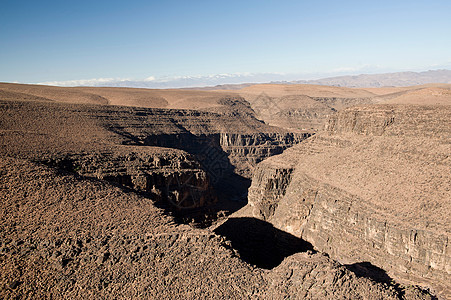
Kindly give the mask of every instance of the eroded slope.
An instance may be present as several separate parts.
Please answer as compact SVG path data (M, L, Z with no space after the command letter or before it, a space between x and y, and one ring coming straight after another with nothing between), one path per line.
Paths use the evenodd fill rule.
M278 228L291 233L312 243L315 248L326 252L343 262L351 263L368 261L400 277L409 278L414 282L423 282L446 294L449 290L450 268L449 227L451 206L450 181L450 127L451 113L450 106L402 106L379 105L373 106L350 108L331 117L324 132L313 137L301 144L261 163L256 171L249 193L249 199L255 217L268 220Z

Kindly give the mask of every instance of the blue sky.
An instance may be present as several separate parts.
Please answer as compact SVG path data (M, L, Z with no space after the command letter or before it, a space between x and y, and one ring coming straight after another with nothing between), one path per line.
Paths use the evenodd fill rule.
M343 73L350 74L411 70L424 70L451 65L451 1L363 1L213 1L35 1L3 0L0 12L0 81L30 83L99 78L117 78L140 79L155 77L245 73L285 73L306 75Z

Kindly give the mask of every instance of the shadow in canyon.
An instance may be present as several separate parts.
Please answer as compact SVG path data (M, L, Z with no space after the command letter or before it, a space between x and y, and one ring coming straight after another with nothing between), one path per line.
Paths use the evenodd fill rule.
M181 224L189 224L194 227L201 228L208 227L220 217L228 215L244 207L247 203L247 191L250 185L251 180L230 172L222 176L216 185L212 185L211 191L205 191L206 196L213 201L201 207L180 209L171 204L169 200L170 188L181 192L190 190L188 200L193 197L191 202L195 202L194 198L198 193L193 181L194 176L181 177L180 182L176 182L180 186L173 187L166 182L166 177L157 175L143 175L148 183L146 184L147 188L143 189L133 183L132 174L111 174L100 179L92 176L84 176L79 173L80 168L78 159L67 156L63 157L36 161L37 162L53 168L62 174L67 173L86 180L102 182L106 181L119 188L126 193L135 193L141 196L152 200L155 206L163 210L164 214L172 216L175 222ZM161 190L158 195L150 188L155 185Z
M251 180L235 173L235 167L231 162L228 154L221 148L220 134L195 135L187 131L181 134L149 136L144 143L148 145L180 149L185 151L194 156L200 164L202 168L208 175L210 183L216 195L217 199L215 203L202 207L194 209L178 210L172 210L172 214L179 223L187 224L188 223L195 227L204 228L209 226L218 219L219 215L229 215L242 208L247 204L247 193L251 184Z
M232 242L232 247L239 252L241 259L260 268L271 269L277 266L282 262L284 258L299 252L313 251L313 246L309 243L286 232L277 229L269 223L255 218L246 217L242 218L231 218L214 230L215 233L225 237Z
M374 265L369 262L361 262L357 263L344 265L347 269L354 273L358 277L364 277L376 282L385 284L393 288L397 292L401 299L404 299L405 293L405 288L388 275L386 271ZM430 294L430 292L419 287L415 287L421 292L428 295L432 300L437 300L438 298Z
M346 268L354 273L356 276L368 278L376 282L390 284L394 281L393 280L386 272L386 271L374 265L369 262L360 262L358 263L357 263L345 265Z
M177 125L182 132L174 134L168 134L148 135L144 140L140 141L142 146L153 146L178 149L183 150L194 156L201 166L204 171L208 174L210 183L215 191L218 201L211 205L204 207L194 209L180 210L174 210L165 203L157 203L162 207L171 212L171 215L175 217L177 222L185 224L189 223L194 226L202 228L210 226L217 218L219 214L223 214L228 215L244 207L247 203L247 191L251 184L251 180L235 173L235 167L231 162L228 154L221 148L221 138L219 133L195 135L178 124Z

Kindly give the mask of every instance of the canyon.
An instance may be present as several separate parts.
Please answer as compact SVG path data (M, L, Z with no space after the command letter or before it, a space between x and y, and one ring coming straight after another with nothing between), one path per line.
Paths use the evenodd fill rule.
M322 86L269 84L246 86L238 90L156 90L123 88L59 87L0 83L0 193L1 197L0 294L3 298L80 298L196 298L421 299L449 298L451 265L449 240L450 185L451 84L431 84L422 86L377 88L349 88Z

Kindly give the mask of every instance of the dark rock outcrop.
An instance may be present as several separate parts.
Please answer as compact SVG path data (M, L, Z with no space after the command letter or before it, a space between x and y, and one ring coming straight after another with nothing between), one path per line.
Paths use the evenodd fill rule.
M121 152L105 151L98 153L92 153L78 154L55 159L42 159L41 162L59 169L75 173L84 177L104 180L134 191L145 194L157 203L163 202L178 211L203 207L210 205L217 201L216 195L209 181L209 177L192 155L180 150L160 149L151 151L134 146L127 146L127 153L123 147Z

